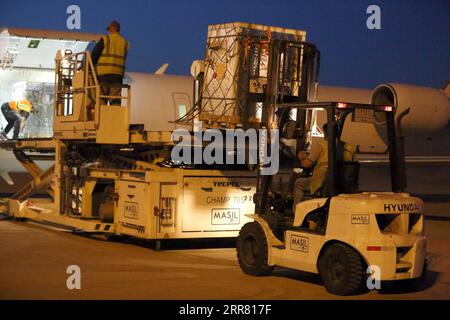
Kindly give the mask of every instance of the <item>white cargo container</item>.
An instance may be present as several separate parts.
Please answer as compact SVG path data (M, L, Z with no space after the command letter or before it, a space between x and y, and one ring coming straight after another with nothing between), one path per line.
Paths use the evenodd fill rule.
M214 123L225 123L228 127L242 122L241 115L248 104L249 94L263 94L267 81L271 39L282 40L300 43L306 41L306 31L246 23L237 22L233 23L209 25L204 65L204 75L200 119L214 125ZM255 113L247 116L255 118Z

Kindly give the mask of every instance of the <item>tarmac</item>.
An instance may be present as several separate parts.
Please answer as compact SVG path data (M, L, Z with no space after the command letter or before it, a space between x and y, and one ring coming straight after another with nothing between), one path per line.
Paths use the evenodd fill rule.
M426 280L422 286L414 289L408 288L402 283L382 283L381 289L350 297L340 297L327 293L318 276L288 269L276 268L273 275L265 277L254 277L246 275L241 271L237 263L233 240L221 241L178 241L165 243L161 251L155 250L155 243L130 239L124 239L118 242L108 241L101 235L91 236L76 234L65 230L28 221L20 222L0 216L0 299L259 299L398 299L450 299L450 221L426 220L426 231L428 239L429 267ZM69 290L67 286L68 278L72 275L67 273L68 266L79 266L81 273L80 281L81 289Z

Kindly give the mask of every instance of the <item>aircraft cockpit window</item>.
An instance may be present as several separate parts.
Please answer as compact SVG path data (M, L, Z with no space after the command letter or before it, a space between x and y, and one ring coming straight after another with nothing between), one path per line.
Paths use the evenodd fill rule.
M185 116L187 112L187 109L185 104L179 104L178 107L178 117L180 118Z

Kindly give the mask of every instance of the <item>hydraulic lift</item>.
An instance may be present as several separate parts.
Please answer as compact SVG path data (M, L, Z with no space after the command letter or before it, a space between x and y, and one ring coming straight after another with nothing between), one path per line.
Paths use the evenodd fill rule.
M242 225L252 220L244 215L253 211L256 186L256 172L248 169L252 166L203 165L190 168L160 166L161 159L167 159L174 144L171 131L145 131L142 125L130 123L131 87L123 84L121 95L117 97L103 96L89 52L74 53L58 51L56 58L53 127L53 137L49 139L27 139L14 142L1 142L0 147L12 150L18 159L32 175L33 180L8 200L8 212L11 216L56 223L83 231L135 236L146 239L236 237ZM245 129L259 126L257 117L258 109L269 97L273 103L277 85L281 86L282 100L298 101L310 93L298 90L300 82L309 81L310 45L305 43L305 31L238 23L209 26L208 52L196 80L205 79L196 89L196 107L176 122L192 125L194 121L202 121L207 127L232 128L241 127ZM41 170L26 153L32 151L54 154L54 166L45 171ZM39 188L47 190L51 199L36 199L29 196ZM272 70L276 64L283 67L278 82ZM121 105L105 105L104 100L113 98L121 100Z
M55 109L53 128L54 136L50 139L28 139L0 142L0 147L11 151L33 177L31 181L7 200L7 212L13 217L54 223L85 232L99 232L118 235L127 235L147 239L236 237L241 225L250 220L242 214L253 208L254 174L246 170L188 169L156 165L163 159L167 159L170 149L174 145L171 132L144 131L139 124L130 124L129 117L131 88L124 84L122 96L110 97L102 95L89 52L75 53L58 53L56 60ZM41 170L29 155L31 151L54 156L54 165L45 171ZM122 99L122 106L102 105L101 100L110 98ZM48 199L29 198L37 189L44 189L49 195Z

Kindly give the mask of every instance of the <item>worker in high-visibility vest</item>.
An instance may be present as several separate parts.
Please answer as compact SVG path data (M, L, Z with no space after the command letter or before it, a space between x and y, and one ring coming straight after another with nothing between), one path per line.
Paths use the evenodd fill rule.
M303 201L306 192L310 192L310 194L315 195L324 187L324 183L328 172L328 152L327 129L327 124L324 124L323 128L324 134L324 140L318 143L312 145L310 154L306 154L306 152L302 151L297 155L303 168L313 168L313 173L311 177L300 177L295 181L294 194L294 210L297 203ZM354 161L356 150L357 149L354 145L338 140L337 145L337 152L338 160L343 161ZM337 135L337 127L335 127L335 135Z
M97 43L93 50L91 55L102 90L102 95L108 96L121 97L121 86L123 82L123 78L125 73L125 64L129 46L129 42L120 35L120 24L116 21L112 21L107 29L109 34L103 36ZM111 99L105 98L100 100L102 105L110 104L111 105L121 105L121 98L115 98Z
M0 134L2 138L8 139L7 134L13 129L13 139L18 139L20 131L24 128L27 119L33 108L31 103L27 100L21 100L17 101L12 101L6 102L1 105L1 110L3 115L7 122L7 124L3 131Z

